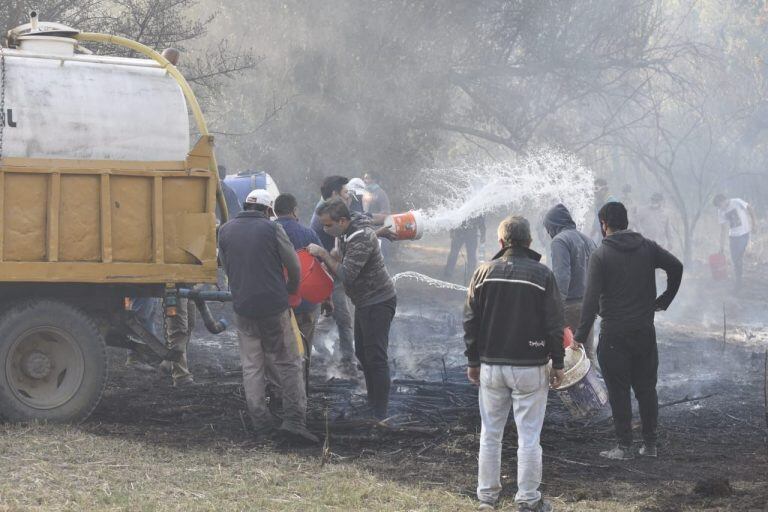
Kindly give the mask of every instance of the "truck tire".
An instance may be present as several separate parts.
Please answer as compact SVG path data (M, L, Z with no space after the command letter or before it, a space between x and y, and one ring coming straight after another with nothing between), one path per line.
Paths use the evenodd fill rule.
M34 420L69 423L81 422L88 417L100 400L106 383L107 373L106 348L104 339L92 318L84 311L60 301L45 299L31 299L0 312L0 418L14 422Z

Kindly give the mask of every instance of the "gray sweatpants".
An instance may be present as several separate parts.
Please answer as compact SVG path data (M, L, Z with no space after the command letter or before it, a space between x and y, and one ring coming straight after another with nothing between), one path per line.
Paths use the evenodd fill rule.
M270 426L271 418L266 401L266 388L268 367L277 378L282 392L283 414L283 423L303 426L306 422L306 395L303 374L302 360L291 325L289 310L277 315L259 319L254 319L236 315L241 359L243 371L243 381L248 411L255 427Z

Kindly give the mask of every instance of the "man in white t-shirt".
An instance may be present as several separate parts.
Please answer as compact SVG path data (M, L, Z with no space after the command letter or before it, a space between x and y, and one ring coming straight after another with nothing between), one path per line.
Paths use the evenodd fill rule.
M714 197L713 203L718 208L718 218L721 225L720 252L724 252L726 234L728 235L732 262L734 267L736 286L740 285L743 273L743 257L749 242L750 234L755 228L755 216L751 205L741 199L735 198L728 199L723 194L719 194Z

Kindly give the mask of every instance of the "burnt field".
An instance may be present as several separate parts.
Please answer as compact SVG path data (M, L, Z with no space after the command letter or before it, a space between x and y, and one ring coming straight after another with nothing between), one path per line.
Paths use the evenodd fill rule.
M444 491L457 496L474 496L480 421L477 409L477 392L464 378L461 333L461 292L427 289L415 284L399 284L399 304L390 347L394 380L390 419L380 423L362 418L362 375L340 375L333 364L313 364L309 400L309 427L325 440L325 447L294 447L279 437L257 440L249 433L234 329L215 337L198 330L190 351L190 362L199 386L172 389L169 376L124 368L124 353L113 350L110 383L100 406L81 428L91 434L183 451L208 450L223 454L233 448L297 456L321 472L337 464L351 465L386 481ZM768 450L765 401L766 326L746 321L750 308L760 309L766 282L753 281L740 297L732 297L725 289L715 290L705 279L684 281L679 306L658 321L660 422L660 455L657 460L607 461L597 453L614 442L609 410L586 420L573 420L552 391L542 438L545 459L543 491L563 510L631 510L654 511L714 510L768 510ZM511 417L505 442L503 501L511 508L515 487L515 434ZM321 337L332 329L329 321L319 327ZM444 505L424 503L424 510L443 509Z

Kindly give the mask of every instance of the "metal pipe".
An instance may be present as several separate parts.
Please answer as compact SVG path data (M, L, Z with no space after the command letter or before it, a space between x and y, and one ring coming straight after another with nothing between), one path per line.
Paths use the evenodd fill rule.
M219 334L227 329L228 325L225 319L215 320L207 304L204 300L198 298L193 300L199 312L208 331L214 334Z

